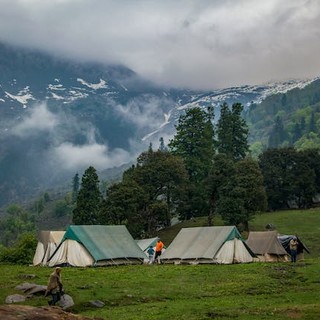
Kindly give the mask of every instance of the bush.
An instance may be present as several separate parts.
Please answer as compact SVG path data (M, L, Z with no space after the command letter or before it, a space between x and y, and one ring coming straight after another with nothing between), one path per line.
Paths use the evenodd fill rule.
M34 234L26 233L21 236L15 244L11 247L4 247L0 248L0 262L4 263L19 264L29 264L32 262L35 251L37 244L37 240Z

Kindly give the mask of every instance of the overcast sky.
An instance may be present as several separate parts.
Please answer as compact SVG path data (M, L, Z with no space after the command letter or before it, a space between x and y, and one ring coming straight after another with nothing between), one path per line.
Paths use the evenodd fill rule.
M272 81L296 78L312 78L320 75L320 0L149 0L0 0L0 41L40 49L59 55L85 60L123 64L145 77L164 85L200 89L208 89L246 84L256 84Z

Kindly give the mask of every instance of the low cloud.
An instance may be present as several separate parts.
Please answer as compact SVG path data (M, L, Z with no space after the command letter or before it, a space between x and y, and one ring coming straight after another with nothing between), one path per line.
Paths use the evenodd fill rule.
M49 111L46 104L42 103L43 104L38 104L28 110L27 116L20 122L11 129L12 134L22 137L27 138L28 136L37 134L45 132L49 132L53 130L58 123L58 118L56 115Z
M57 162L55 163L63 165L64 169L75 170L86 168L92 166L99 170L116 166L119 166L132 160L130 153L122 149L115 149L110 151L106 145L95 143L88 144L82 145L76 145L66 142L65 142L51 150L51 155L53 159Z
M145 77L165 86L206 89L244 84L255 84L273 80L281 80L291 78L305 78L318 76L320 72L320 61L317 56L320 49L319 33L320 25L320 2L316 0L270 0L266 1L248 0L205 0L201 1L193 0L160 1L156 0L128 1L110 0L62 0L54 1L28 0L0 0L0 41L42 50L74 59L123 64Z
M161 126L167 121L166 117L168 117L170 110L174 105L173 101L164 97L163 99L153 96L146 95L146 96L130 100L126 105L114 105L115 112L119 114L121 118L135 125L139 130L143 130L149 132L159 128ZM168 110L167 112L163 110Z

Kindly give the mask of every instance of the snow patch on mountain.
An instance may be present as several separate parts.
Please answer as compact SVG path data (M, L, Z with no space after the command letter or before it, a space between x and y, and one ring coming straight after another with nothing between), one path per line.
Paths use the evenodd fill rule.
M28 104L28 100L35 100L35 99L32 95L29 90L29 88L28 86L23 89L24 90L19 91L17 95L12 94L6 91L5 92L6 97L11 98L11 99L16 101L22 104L25 109L26 107L27 102Z
M64 91L66 90L63 86L62 84L52 85L54 84L49 84L48 86L48 90L60 91Z
M95 90L101 89L105 89L109 87L108 86L105 80L101 79L100 78L100 82L95 84L93 83L89 83L84 80L80 78L77 78L78 83L79 82L83 85Z
M51 93L52 97L50 97L56 100L63 100L66 99L62 96L59 96L59 95L53 92Z

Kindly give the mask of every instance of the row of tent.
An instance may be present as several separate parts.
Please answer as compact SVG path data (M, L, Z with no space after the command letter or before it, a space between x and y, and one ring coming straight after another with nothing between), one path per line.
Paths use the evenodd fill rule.
M51 267L59 265L66 265L83 267L130 264L140 264L148 260L146 252L150 246L155 247L158 238L134 240L125 226L121 225L114 226L92 225L70 225L66 231L40 231L39 239L33 261L33 265L45 265ZM175 238L160 257L162 263L173 263L177 264L184 263L192 264L205 263L227 264L238 263L246 263L256 261L286 261L290 260L289 251L289 242L293 236L279 236L276 231L250 232L246 242L235 226L222 226L220 227L204 227L182 228ZM303 258L304 251L309 252L308 248L298 239L298 257Z

